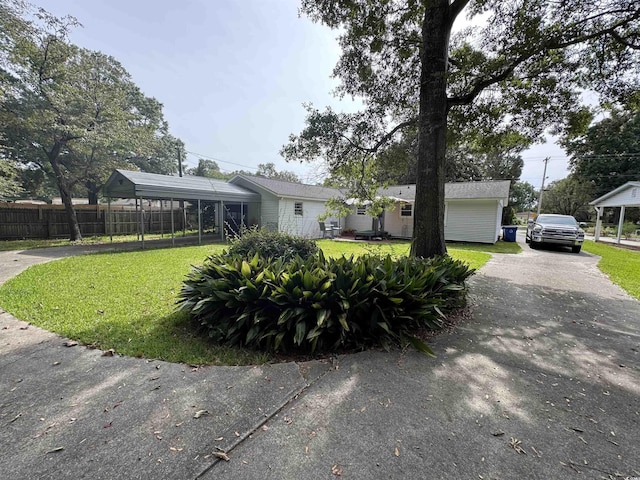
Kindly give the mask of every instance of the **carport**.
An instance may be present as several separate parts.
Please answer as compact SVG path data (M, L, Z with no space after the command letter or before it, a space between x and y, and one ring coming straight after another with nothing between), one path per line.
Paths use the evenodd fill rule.
M595 240L599 241L602 219L603 209L606 207L616 207L620 208L620 215L617 233L617 238L616 243L620 244L622 229L624 223L625 207L640 207L640 181L630 181L608 193L589 203L594 207L597 213L597 218L595 232Z
M107 198L108 204L109 234L112 239L113 229L111 211L111 199L116 198L136 199L136 209L139 201L141 207L139 215L138 230L141 237L142 245L144 249L144 214L142 207L142 200L169 200L171 212L171 231L172 245L175 245L175 233L173 211L174 201L182 201L197 202L198 232L198 243L202 244L202 216L201 201L208 201L217 202L218 225L223 226L230 214L244 224L247 210L250 205L258 205L258 211L261 199L259 194L221 180L192 176L180 177L123 170L115 170L109 178L104 187L103 192ZM224 239L224 228L220 228L221 239Z

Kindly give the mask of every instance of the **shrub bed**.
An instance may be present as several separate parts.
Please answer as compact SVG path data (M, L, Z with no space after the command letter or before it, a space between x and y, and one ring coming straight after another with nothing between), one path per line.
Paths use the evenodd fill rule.
M281 258L287 261L292 259L297 255L306 258L317 253L318 249L317 244L313 240L302 237L281 232L276 232L252 227L242 229L238 236L232 238L229 245L228 253L232 255L254 256L257 253L266 258Z
M465 264L446 256L430 259L398 258L371 256L327 258L321 252L305 260L298 255L289 261L261 257L257 254L252 258L240 255L210 255L201 267L195 267L185 280L179 296L179 309L187 312L207 329L210 336L219 343L272 351L305 352L357 349L378 345L389 348L392 343L405 339L427 353L429 349L412 335L420 329L436 330L443 326L443 313L463 305L465 300L465 280L474 272Z

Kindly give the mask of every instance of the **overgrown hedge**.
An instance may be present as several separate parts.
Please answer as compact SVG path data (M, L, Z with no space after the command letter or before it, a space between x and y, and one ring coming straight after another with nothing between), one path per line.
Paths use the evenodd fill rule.
M354 257L326 258L320 253L307 259L297 256L290 260L220 254L209 256L201 267L195 267L187 277L179 295L179 309L187 312L207 329L210 336L219 343L273 351L330 351L338 349L360 349L378 344L386 348L405 337L419 348L424 347L412 335L421 328L433 330L441 328L444 313L462 305L465 300L465 280L474 272L465 264L446 256L430 259L380 257L369 255Z

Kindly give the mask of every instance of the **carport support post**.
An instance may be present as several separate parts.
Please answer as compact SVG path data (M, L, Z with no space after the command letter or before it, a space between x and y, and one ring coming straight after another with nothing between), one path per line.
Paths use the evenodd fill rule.
M112 225L111 204L111 196L107 197L108 204L107 205L107 215L108 219L107 223L109 230L110 243L114 242L113 241L112 230L113 230Z
M141 240L142 244L141 245L142 249L144 249L144 212L145 214L143 202L145 200L142 198L140 198L140 224Z
M175 246L175 242L174 223L174 207L173 198L170 199L170 204L171 216L170 214L171 222L171 230L172 246Z
M625 205L620 206L620 215L617 234L617 239L616 243L619 244L621 240L622 230L624 222L625 210Z
M202 200L198 199L198 244L201 245L202 241L202 231L201 216L202 218L201 211L201 201Z
M220 220L221 236L221 240L224 241L225 240L225 236L224 213L224 203L222 200L220 203L221 206L220 211Z
M596 242L598 241L600 236L601 230L602 219L603 207L594 207L596 211L597 216L595 230L594 234L594 238Z

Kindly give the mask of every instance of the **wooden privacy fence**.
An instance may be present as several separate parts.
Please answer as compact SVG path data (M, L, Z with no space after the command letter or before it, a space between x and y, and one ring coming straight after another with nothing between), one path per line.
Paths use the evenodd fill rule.
M107 205L74 205L80 229L83 236L137 234L140 229L141 216L143 215L145 233L171 233L171 210L145 206L144 213L129 206L111 206L109 218ZM0 202L0 240L5 240L35 238L39 239L54 238L64 238L70 235L66 212L63 205L35 205L8 203ZM175 231L182 230L184 225L183 216L179 208L173 208L173 223Z

